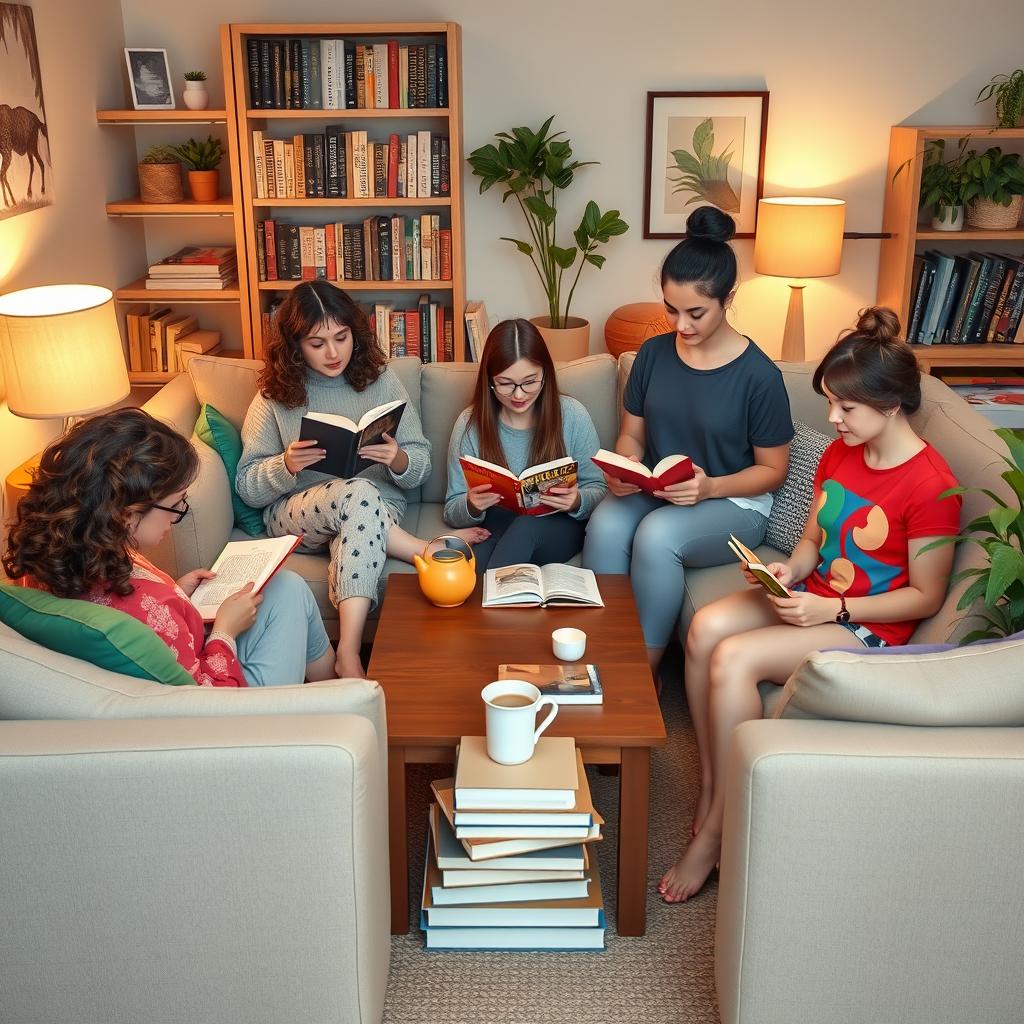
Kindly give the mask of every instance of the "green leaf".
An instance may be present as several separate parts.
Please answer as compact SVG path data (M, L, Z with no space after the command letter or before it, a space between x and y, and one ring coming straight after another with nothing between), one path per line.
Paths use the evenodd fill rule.
M1004 594L1013 580L1024 579L1024 555L1017 549L1001 543L992 550L992 566L985 594L985 604L991 609Z
M995 529L999 535L1005 539L1009 528L1016 518L1019 510L1006 507L996 507L988 514Z
M556 264L563 270L568 269L575 262L578 252L577 248L566 249L551 244L549 251Z
M702 121L694 131L693 136L693 142L694 150L698 158L702 160L710 154L714 144L713 120L709 117Z
M501 240L506 240L513 243L522 254L532 257L534 250L533 246L526 242L511 237L501 236Z
M962 611L966 609L983 596L986 590L988 583L988 574L984 573L984 578L980 578L974 581L965 591L961 596L957 604L957 610Z
M524 205L546 226L554 222L557 210L549 204L542 196L535 195L524 198Z
M593 254L587 254L584 258L586 262L599 268L603 266L606 260L606 259L603 255Z

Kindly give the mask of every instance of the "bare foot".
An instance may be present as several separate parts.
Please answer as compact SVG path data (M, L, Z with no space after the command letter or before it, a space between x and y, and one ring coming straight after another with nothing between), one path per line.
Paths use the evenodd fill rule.
M696 805L691 828L691 834L694 838L697 836L703 824L711 805L712 797L712 790L710 785L704 785L702 781L701 790Z
M363 679L367 678L365 669L357 652L349 652L338 649L335 671L337 678L358 678Z
M703 831L693 839L685 852L662 877L657 888L666 903L674 903L683 902L697 894L706 882L720 857L720 840L709 835L707 831Z
M472 527L468 528L456 529L451 530L449 535L463 540L470 545L481 543L490 537L490 530L480 527ZM427 555L432 554L440 550L445 546L443 540L439 540L427 546Z

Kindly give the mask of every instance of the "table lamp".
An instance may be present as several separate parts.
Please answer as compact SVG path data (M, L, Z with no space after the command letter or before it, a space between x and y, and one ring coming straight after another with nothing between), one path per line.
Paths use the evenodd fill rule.
M759 200L754 256L754 270L759 274L798 279L790 283L791 292L782 344L781 361L804 361L805 347L802 291L805 286L803 279L837 275L840 269L845 219L845 200L810 197L786 197Z
M75 417L87 416L120 402L131 392L110 289L89 285L51 285L16 291L0 296L0 354L6 385L6 400L13 415L34 419L63 417L65 430Z

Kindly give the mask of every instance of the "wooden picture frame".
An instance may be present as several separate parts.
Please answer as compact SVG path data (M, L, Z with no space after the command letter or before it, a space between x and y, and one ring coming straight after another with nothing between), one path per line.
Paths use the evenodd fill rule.
M754 238L758 199L762 198L769 97L768 91L698 92L647 92L647 102L643 238L656 239L679 239L685 237L686 216L700 205L713 205L735 217L738 238Z
M125 47L124 50L133 105L135 110L162 110L175 109L175 100L166 48Z

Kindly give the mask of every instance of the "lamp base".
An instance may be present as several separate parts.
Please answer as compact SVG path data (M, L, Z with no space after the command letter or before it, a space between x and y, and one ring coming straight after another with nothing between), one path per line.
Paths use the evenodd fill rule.
M803 302L802 295L805 284L789 284L791 291L784 331L780 360L787 362L805 362L805 343Z

